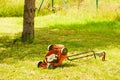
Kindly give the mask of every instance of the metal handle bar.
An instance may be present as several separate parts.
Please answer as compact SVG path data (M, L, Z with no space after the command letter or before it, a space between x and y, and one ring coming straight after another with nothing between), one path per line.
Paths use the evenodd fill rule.
M76 54L71 55L66 58L70 61L78 59L87 57L91 56L95 56L94 57L96 60L96 56L94 51L92 50L84 52L83 52ZM89 54L84 56L73 58L71 58L71 57L80 55L90 53L88 52L93 52L93 54Z

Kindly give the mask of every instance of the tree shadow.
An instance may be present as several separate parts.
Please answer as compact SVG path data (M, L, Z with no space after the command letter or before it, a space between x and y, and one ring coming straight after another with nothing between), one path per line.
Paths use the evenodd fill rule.
M59 66L57 67L59 68L63 68L68 67L66 68L78 66L76 64L70 63L64 63Z
M120 43L120 39L119 41L120 36L119 36L120 34L119 29L120 29L119 25L120 27L120 22L118 21L103 21L101 22L89 22L86 24L73 23L67 24L58 24L50 25L49 28L40 28L36 29L36 34L38 34L42 37L38 37L38 35L36 37L44 43L45 40L47 44L51 43L49 44L53 43L51 44L61 43L67 45L67 47L72 48L70 47L77 48L82 48L80 49L86 48L84 49L89 48L93 48L91 49L98 48L104 48L108 46L115 46L117 47ZM42 34L43 32L45 34ZM42 33L40 34L38 33Z
M18 60L33 59L34 57L38 59L43 59L44 56L47 50L47 46L50 44L63 44L67 47L69 52L71 52L83 50L94 49L99 48L104 49L108 47L106 46L113 46L118 47L120 44L120 31L119 33L120 27L120 22L116 21L104 21L102 22L91 22L84 24L76 23L64 24L64 25L59 23L59 24L50 25L50 26L42 28L35 28L35 39L33 43L31 44L20 43L19 38L18 39L18 41L16 41L13 45L14 40L16 40L17 38L13 39L10 38L9 35L6 37L0 37L0 62L3 62L4 59L9 58L17 59ZM61 67L67 67L76 66L73 64L68 64L64 63L66 64L61 65ZM19 32L18 36L20 34Z

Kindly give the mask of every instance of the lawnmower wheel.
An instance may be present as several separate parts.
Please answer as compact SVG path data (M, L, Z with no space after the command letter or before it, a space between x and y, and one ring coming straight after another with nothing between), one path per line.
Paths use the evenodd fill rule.
M48 47L48 51L52 50L53 49L53 45L49 45Z
M42 61L38 62L37 67L39 68L42 62L40 62Z
M54 69L55 68L53 64L50 64L48 67L48 69Z
M67 54L68 50L67 48L62 48L61 53L63 54Z

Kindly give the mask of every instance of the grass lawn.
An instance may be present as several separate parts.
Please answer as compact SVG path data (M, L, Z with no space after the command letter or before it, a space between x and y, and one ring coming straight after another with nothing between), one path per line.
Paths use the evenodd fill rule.
M5 27L0 27L0 77L1 80L118 80L120 79L119 75L120 75L120 46L120 35L120 22L118 21L97 21L87 22L85 23L84 21L80 23L70 20L66 17L62 17L60 18L65 20L61 21L59 19L60 17L55 16L53 17L53 21L48 19L52 16L48 16L44 17L36 17L35 20L36 20L35 27L35 39L34 43L30 44L24 44L19 41L20 33L22 30L22 18L0 18L0 26L4 26ZM73 53L77 53L91 49L95 50L96 51L105 51L107 54L106 61L104 62L103 63L99 57L95 60L93 57L89 59L83 59L77 60L72 62L65 60L62 65L57 68L53 70L43 69L37 68L37 63L41 60L43 60L49 44L63 44L67 47L69 51L68 55L69 55ZM13 44L14 40L18 40L18 41ZM66 24L62 24L65 23L62 21L66 21ZM49 23L54 22L53 25ZM40 27L39 22L42 26ZM47 26L45 27L41 27L43 26ZM8 22L7 24L5 23Z
M95 10L85 10L83 9L88 9L85 4L82 7L82 12L78 13L75 7L76 13L75 11L71 13L71 9L66 13L65 11L64 13L58 12L57 14L53 14L45 16L36 17L35 20L35 39L33 43L32 44L22 43L20 42L20 38L22 30L23 25L23 18L21 17L12 17L0 18L0 80L120 80L120 26L120 20L119 22L120 17L117 13L117 12L107 10L110 9L114 10L112 8L107 6L106 13L104 10L99 12L100 11L96 12ZM97 59L92 58L94 57L89 58L81 59L75 61L71 61L65 60L60 66L55 69L45 69L37 68L37 63L41 60L43 60L49 44L64 44L68 49L68 55L81 52L92 49L96 51L105 51L106 53L106 61L102 62L101 58L97 57ZM101 11L103 6L101 7Z

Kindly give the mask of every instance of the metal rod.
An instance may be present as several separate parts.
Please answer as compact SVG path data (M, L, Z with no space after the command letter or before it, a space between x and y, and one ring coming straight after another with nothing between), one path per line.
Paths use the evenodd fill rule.
M64 0L62 0L63 3L66 8L67 10L68 8L68 6Z
M98 9L98 0L96 0L96 9Z
M54 11L54 0L52 0L52 11Z
M87 57L92 56L95 54L90 54L88 55L79 57L70 59L68 56L67 59L71 61L74 60Z
M82 52L77 54L73 54L73 55L67 57L68 60L72 61L72 60L76 60L76 59L84 58L85 57L93 56L94 55L94 58L96 59L96 55L95 52L93 50L87 51L86 52ZM73 56L78 56L78 55L86 54L90 52L93 52L93 54L88 54L89 55L81 56L81 57L71 58L71 57L73 57ZM71 59L70 59L71 58Z
M86 54L90 52L95 52L92 50L84 52L83 52L76 54L74 54L67 57L70 57L77 56L82 54Z
M39 13L44 1L45 0L42 0L42 1L39 7L38 12Z

